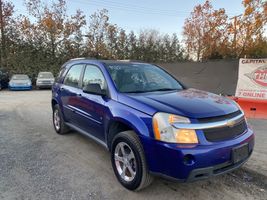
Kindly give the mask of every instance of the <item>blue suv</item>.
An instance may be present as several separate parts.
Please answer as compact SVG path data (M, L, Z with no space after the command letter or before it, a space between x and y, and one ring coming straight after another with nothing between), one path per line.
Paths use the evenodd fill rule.
M71 128L93 139L108 149L111 153L111 161L114 172L119 182L129 190L139 190L149 185L152 181L154 176L159 176L173 180L185 182L199 180L225 173L235 169L245 163L253 151L254 143L254 133L248 126L242 110L234 101L208 92L187 88L166 71L157 66L140 62L96 60L82 58L70 60L62 66L59 76L53 86L52 95L53 122L55 130L58 134L66 134Z

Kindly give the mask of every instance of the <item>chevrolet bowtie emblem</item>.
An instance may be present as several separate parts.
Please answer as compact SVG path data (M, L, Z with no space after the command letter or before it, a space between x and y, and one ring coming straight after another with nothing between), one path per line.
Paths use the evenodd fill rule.
M234 126L236 122L234 120L231 120L227 121L227 126L229 127L233 127Z

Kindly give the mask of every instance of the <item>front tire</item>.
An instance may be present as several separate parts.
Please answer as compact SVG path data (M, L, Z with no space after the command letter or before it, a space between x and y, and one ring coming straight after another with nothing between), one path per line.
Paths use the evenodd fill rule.
M62 113L58 104L56 104L53 108L53 122L54 128L57 133L61 135L67 134L69 132L69 128L65 123L63 118Z
M149 174L142 146L138 137L135 132L131 131L126 131L120 133L115 136L112 143L111 156L111 160L113 169L116 176L119 182L126 188L130 190L140 190L146 187L152 183L153 177Z

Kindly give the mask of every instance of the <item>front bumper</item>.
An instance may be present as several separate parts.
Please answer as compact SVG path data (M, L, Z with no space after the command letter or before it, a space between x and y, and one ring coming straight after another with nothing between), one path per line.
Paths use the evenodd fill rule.
M36 86L40 88L51 88L53 84L54 83L36 83Z
M204 168L200 168L192 170L186 180L187 182L191 182L204 179L210 178L210 177L219 175L230 172L242 166L249 158L252 153L252 151L251 151L246 159L243 160L237 163L234 163L230 161L224 163L209 167Z
M31 90L32 88L32 86L9 86L9 89L14 91L25 90Z
M254 132L249 128L245 133L235 139L219 142L202 143L193 146L187 145L182 145L166 143L148 138L142 137L141 138L150 172L153 174L170 179L183 182L204 179L231 171L243 165L252 153L254 146ZM232 163L232 149L248 143L249 156L237 163Z

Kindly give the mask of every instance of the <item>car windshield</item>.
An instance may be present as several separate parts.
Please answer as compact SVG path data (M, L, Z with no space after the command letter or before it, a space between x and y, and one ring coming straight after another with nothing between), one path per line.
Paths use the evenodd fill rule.
M13 75L11 79L14 80L26 80L30 78L26 75Z
M53 74L50 72L43 72L38 74L38 78L54 78Z
M175 79L159 67L149 64L145 64L137 63L139 64L132 63L122 64L124 63L106 64L108 70L119 92L126 93L138 93L158 91L179 90L183 89L183 86Z

